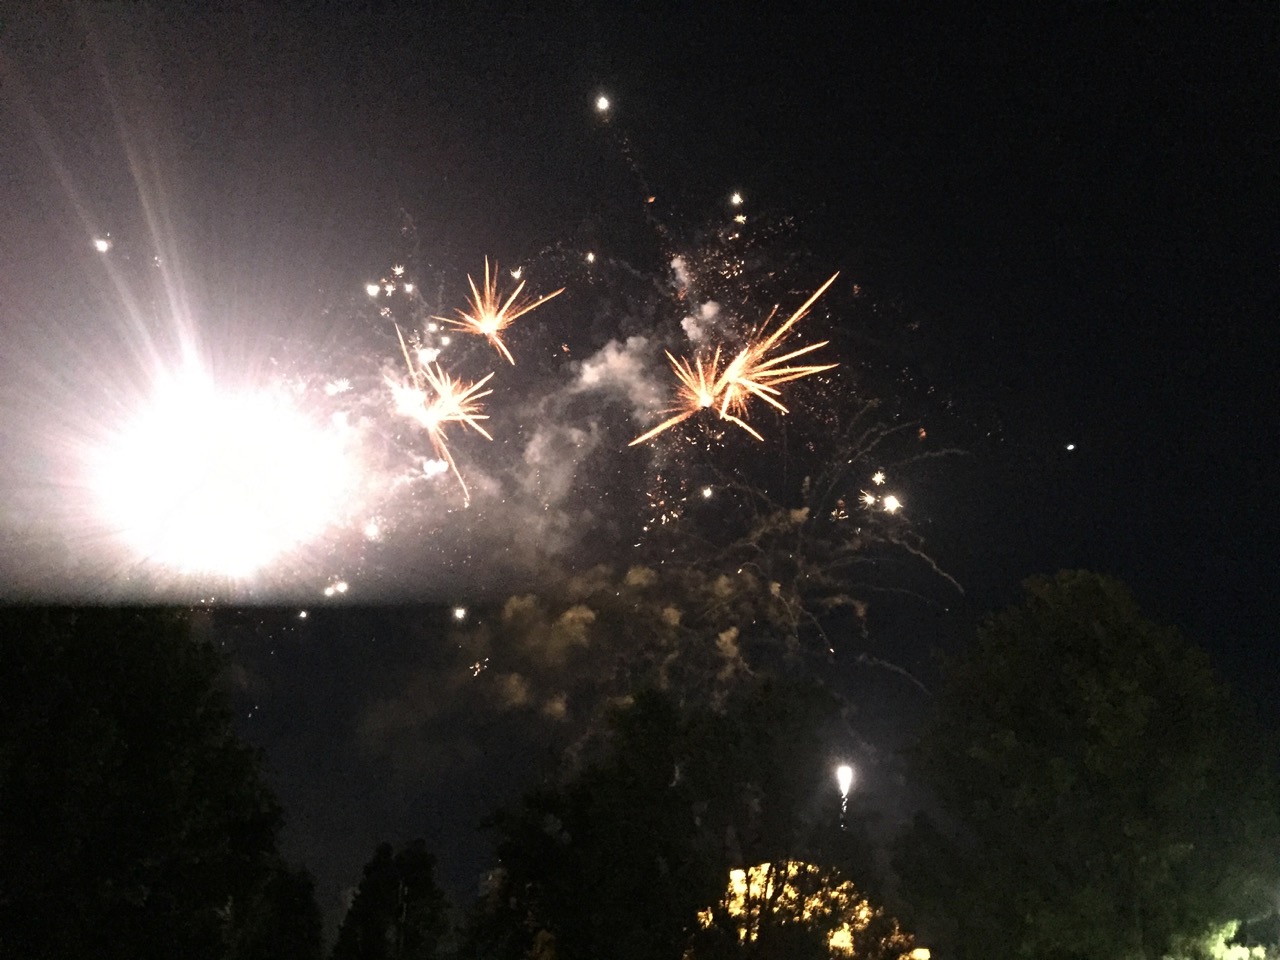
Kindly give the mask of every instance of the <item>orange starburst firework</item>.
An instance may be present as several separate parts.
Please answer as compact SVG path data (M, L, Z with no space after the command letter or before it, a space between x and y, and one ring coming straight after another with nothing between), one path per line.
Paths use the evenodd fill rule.
M504 301L498 291L498 271L496 262L492 271L486 256L484 283L479 289L473 279L467 276L472 293L467 309L459 309L455 318L433 317L470 333L483 336L513 365L515 361L500 335L517 319L563 292L564 287L536 300L528 297L519 299L526 282L522 280Z
M465 502L469 505L469 491L448 446L445 430L449 424L459 424L465 429L474 429L488 440L493 438L479 422L489 417L482 413L482 399L493 393L492 389L482 389L493 376L492 372L473 384L454 378L436 363L414 364L398 326L397 333L410 376L410 382L388 380L398 412L412 419L425 429L439 460L447 464L457 478L462 489Z
M769 355L786 339L787 335L837 277L838 272L816 290L801 307L768 336L763 334L777 312L777 307L748 338L747 344L721 369L722 348L718 346L708 360L698 355L691 361L666 353L678 380L675 403L667 412L674 415L632 441L632 446L642 443L705 409L715 409L720 417L737 425L758 440L764 438L742 418L751 397L758 397L785 414L790 411L779 399L781 384L835 368L838 364L790 364L793 360L816 351L829 343L824 341L775 356Z

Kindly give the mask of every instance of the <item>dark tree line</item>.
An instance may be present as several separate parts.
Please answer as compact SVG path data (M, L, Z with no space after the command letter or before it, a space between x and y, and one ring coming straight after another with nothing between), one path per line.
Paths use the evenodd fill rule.
M893 849L892 871L865 829L856 796L844 829L832 778L833 746L848 735L845 704L810 676L748 676L714 701L656 688L641 690L615 708L607 732L579 746L558 775L490 819L495 866L475 902L452 908L433 878L435 860L422 842L374 851L332 948L334 960L521 960L785 958L902 958L917 944L893 916L901 916L936 956L1124 960L1197 960L1217 954L1240 923L1274 915L1280 882L1280 804L1270 743L1246 723L1198 649L1143 615L1122 585L1090 573L1029 581L1024 602L985 621L974 644L951 662L909 767L931 800ZM0 676L0 957L317 958L321 929L310 880L278 855L281 810L261 780L256 756L235 738L218 678L225 663L211 644L194 641L185 617L159 610L0 611L6 669Z
M40 958L318 958L321 928L309 877L282 861L277 846L281 810L260 777L257 758L233 733L227 700L218 687L222 658L209 644L191 640L187 618L176 612L111 609L53 610L19 608L0 611L4 661L0 676L0 956Z

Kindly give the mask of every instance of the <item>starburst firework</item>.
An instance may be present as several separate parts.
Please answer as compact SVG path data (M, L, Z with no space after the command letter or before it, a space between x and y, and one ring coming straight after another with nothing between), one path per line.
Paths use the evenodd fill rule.
M473 384L454 378L436 363L414 364L398 325L397 334L410 376L410 382L389 380L397 411L415 421L425 429L439 460L444 461L456 476L462 489L465 503L470 504L469 491L448 446L445 428L450 424L460 424L464 429L472 428L487 439L493 439L479 421L488 420L488 415L482 413L482 399L493 393L493 389L482 389L493 376L492 372Z
M468 275L472 295L467 309L459 309L457 318L433 317L472 334L483 336L514 366L515 361L500 335L517 319L563 292L564 287L536 300L529 298L519 299L526 283L522 279L504 301L499 293L497 279L498 271L496 262L492 271L486 256L484 282L479 289L473 279Z
M837 272L816 290L787 320L766 337L763 333L776 314L776 308L750 336L747 345L721 369L722 348L718 346L708 360L698 355L691 361L666 353L679 382L674 406L667 411L674 415L632 441L632 446L642 443L706 409L715 409L720 417L737 425L760 441L764 438L741 417L752 396L758 397L785 414L790 411L779 399L779 385L834 368L839 364L787 364L828 344L827 340L775 356L769 356L837 277Z

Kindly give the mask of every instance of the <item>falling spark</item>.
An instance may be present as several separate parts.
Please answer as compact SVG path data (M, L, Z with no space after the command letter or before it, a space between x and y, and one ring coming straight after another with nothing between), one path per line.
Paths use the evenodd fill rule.
M496 263L492 272L486 256L483 288L478 288L472 278L468 276L472 297L467 309L458 311L458 318L434 318L474 334L484 336L513 366L515 361L500 335L517 319L563 292L564 287L535 301L531 298L518 299L526 283L522 280L503 302L498 292Z
M601 113L607 112L611 106L609 99L603 95L599 95L596 100L595 103L596 110Z
M769 353L785 340L788 333L837 277L837 272L813 293L808 300L772 333L764 337L764 329L776 313L776 308L748 339L747 346L721 369L722 348L718 346L708 360L696 355L693 361L666 353L678 380L675 406L667 410L674 415L632 441L631 446L642 443L704 410L714 408L721 418L734 423L759 441L764 438L741 418L752 396L760 398L784 414L790 412L777 398L780 394L778 385L834 368L837 364L787 366L788 362L826 346L828 340L813 344L773 357Z
M891 494L883 498L884 509L887 513L894 514L901 508L902 504L896 496Z
M467 615L467 609L461 606L453 607L452 616L457 621L462 621L466 619Z
M585 255L585 259L588 264L592 264L596 261L596 256L593 252L589 252Z
M368 296L376 298L381 289L379 285L374 283L370 283L366 285L365 290Z
M861 491L861 495L860 498L863 505L869 508L875 505L877 501L877 496L874 494L867 491Z
M398 277L403 275L405 271L405 266L398 264L392 267L392 274Z
M735 206L740 206L745 201L740 193L736 192L730 196L730 203Z
M701 494L704 499L710 499L713 494L713 490L711 486L707 486L702 488Z
M112 241L107 237L98 237L93 239L93 245L96 251L100 253L107 253L112 248Z
M473 384L454 379L437 364L414 365L400 330L397 325L397 334L411 379L411 384L389 380L397 411L419 423L425 429L437 455L437 462L443 461L456 476L462 489L465 503L470 504L469 491L447 444L445 429L452 422L474 429L488 440L493 438L478 421L489 419L482 411L481 400L494 391L481 389L493 376L492 372ZM430 474L431 461L427 461L423 469Z
M415 287L413 283L403 283L403 289L405 293L410 294L414 292Z
M877 485L883 485L886 481L886 474L882 471L877 471L871 478L873 483Z

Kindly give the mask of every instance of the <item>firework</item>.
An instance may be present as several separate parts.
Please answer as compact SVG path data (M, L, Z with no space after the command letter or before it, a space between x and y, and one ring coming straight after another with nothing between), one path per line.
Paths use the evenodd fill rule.
M467 309L459 309L457 318L433 317L470 333L483 336L513 365L515 361L500 335L517 319L563 292L564 287L536 300L529 298L519 299L526 282L521 280L504 302L498 292L498 271L496 263L491 273L489 261L486 256L484 283L479 289L472 278L468 276L472 295Z
M722 347L717 347L708 359L696 355L693 361L666 353L678 380L675 405L666 412L675 414L632 441L632 446L642 443L706 409L715 409L721 418L732 422L760 441L764 438L741 417L753 395L768 403L784 414L790 411L779 399L779 385L834 368L837 364L812 364L790 365L791 361L827 346L827 340L775 356L770 356L837 277L837 272L816 290L801 307L767 337L763 333L776 314L776 308L749 337L747 345L722 368Z
M470 503L469 491L448 446L444 429L450 424L460 424L464 429L472 428L487 439L493 438L478 421L489 419L482 411L481 399L493 393L492 389L482 389L493 376L492 372L473 384L455 379L434 362L415 366L398 325L397 334L411 379L409 383L389 380L397 411L414 420L425 429L440 462L445 463L458 479L466 504Z

